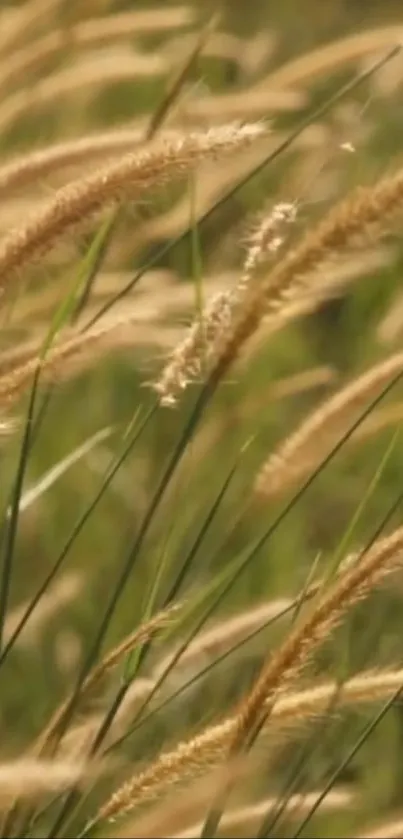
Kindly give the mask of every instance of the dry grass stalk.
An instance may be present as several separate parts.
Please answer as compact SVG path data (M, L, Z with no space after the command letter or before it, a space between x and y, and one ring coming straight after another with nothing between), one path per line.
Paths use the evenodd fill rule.
M313 50L299 58L289 61L267 75L258 85L261 90L267 89L282 90L289 87L297 87L310 81L317 76L321 76L348 64L373 55L396 44L401 43L403 31L399 24L372 29L339 39Z
M116 38L131 38L135 36L185 27L193 21L194 13L190 7L179 6L163 9L137 10L81 21L66 28L53 31L30 44L19 49L0 64L0 88L6 91L25 77L42 69L43 65L54 58L59 58L63 51L71 51L78 48L99 46Z
M137 343L145 339L141 329L141 317L136 324L136 318L126 316L109 318L84 333L76 333L60 341L41 359L40 354L42 343L34 342L26 348L26 359L17 356L17 364L11 362L8 372L0 376L0 403L9 410L30 384L36 371L40 368L42 382L55 382L59 384L73 375L77 375L101 356L112 350L133 343L133 328L135 324L135 339ZM144 329L152 343L152 325Z
M274 112L293 111L303 108L306 103L306 96L300 91L278 91L274 89L256 90L252 86L246 90L237 91L233 93L220 94L198 97L186 102L182 109L183 115L192 120L206 121L210 124L215 121L224 119L237 119L242 117L246 119L258 118Z
M172 675L175 679L178 675L183 676L182 671L187 673L189 668L193 669L198 667L205 658L209 659L222 654L233 645L239 643L251 633L268 622L278 618L296 602L291 598L279 598L243 611L226 619L218 621L211 627L202 632L192 641L188 645L182 654ZM152 671L152 678L158 680L159 676L165 671L175 656L175 650L159 661Z
M388 310L382 319L377 328L376 332L378 340L382 343L387 344L392 342L399 338L403 324L403 295L399 292L393 300Z
M269 58L275 45L275 38L271 32L259 32L249 38L241 37L227 31L220 30L211 32L208 40L204 47L203 52L204 57L211 57L235 63L239 66L243 78L256 76ZM194 44L194 37L192 33L185 33L181 33L170 38L162 48L165 53L171 59L177 60L179 55L184 57L189 54Z
M395 818L382 823L381 825L368 827L365 830L355 834L354 839L403 839L403 818Z
M66 760L61 761L51 760L39 760L25 757L16 760L0 764L0 803L8 803L11 797L17 796L22 797L34 797L52 792L59 792L67 789L71 786L84 781L99 773L100 764L86 763L78 761L71 762Z
M235 835L230 831L235 831L238 836L238 831L247 831L246 836L251 836L258 830L260 821L277 808L279 802L277 798L270 798L248 806L231 810L224 815L220 823L217 835L224 835L228 836ZM301 818L304 814L309 812L321 795L321 790L308 793L291 795L288 800L284 812L285 817L292 818L295 814L295 818ZM324 802L326 812L345 807L350 807L354 801L354 795L348 790L331 790ZM190 839L201 834L204 823L204 819L183 831L175 834L174 839Z
M42 382L56 381L60 382L82 370L89 364L101 353L105 353L111 346L111 335L128 324L127 318L123 323L119 320L115 320L113 324L105 324L86 333L79 334L62 342L49 351L43 359L34 351L33 356L17 366L0 378L0 398L3 408L10 409L30 384L36 371L40 368ZM112 345L116 346L117 342L112 340Z
M267 715L267 702L273 702L284 683L295 676L314 651L329 635L342 618L345 611L362 598L392 570L401 563L403 550L403 528L399 528L386 538L380 539L360 558L355 563L352 556L345 561L341 572L328 592L320 597L318 603L312 607L306 618L293 629L280 648L264 666L249 694L240 706L235 732L231 744L231 749L241 748L259 721Z
M33 183L39 183L41 179L67 167L81 165L92 165L94 160L129 152L144 140L144 126L140 124L136 127L91 135L74 140L55 144L37 151L30 152L6 163L0 167L0 195L3 197L13 190L19 187L26 187Z
M0 130L5 133L18 120L26 116L31 110L56 105L60 108L60 98L71 93L78 94L94 88L104 89L109 85L131 82L136 78L148 78L165 74L169 69L162 56L120 51L105 50L98 55L77 63L72 67L53 74L30 89L23 89L5 99L0 108Z
M75 726L71 727L62 738L59 748L59 759L73 760L78 759L84 754L88 754L95 736L100 729L105 716L105 714L99 713L94 713L88 715L84 720Z
M222 763L225 753L238 730L239 720L237 716L232 716L218 724L207 728L201 734L180 743L172 750L161 754L154 763L127 781L106 803L101 809L97 818L107 820L131 811L141 801L154 799L181 782L186 782L203 774ZM363 673L346 682L340 689L336 682L330 682L301 691L277 696L272 707L269 723L265 729L270 732L315 718L325 711L336 691L339 706L373 702L390 697L403 682L403 670L391 671L384 671ZM264 709L269 709L269 701L267 697L264 701Z
M123 656L140 645L152 639L156 633L168 625L181 606L176 604L154 616L129 635L103 658L99 664L94 667L83 682L80 693L80 702L95 687L103 676L120 661ZM71 695L59 706L35 745L35 752L41 754L45 753L47 748L52 744L58 733L59 726L71 701Z
M230 329L234 316L234 312L242 308L244 298L248 295L248 289L261 263L275 254L283 243L284 227L295 220L296 208L294 204L281 203L274 206L272 210L263 220L251 238L240 279L233 290L221 292L211 300L202 316L194 322L184 340L174 351L154 388L160 396L162 405L169 406L176 404L178 394L192 382L199 379L205 366L209 366L217 354L217 344L221 345L222 335Z
M332 383L337 375L336 370L330 366L322 365L307 369L299 373L293 374L277 381L273 382L268 391L268 397L270 401L279 401L285 398L307 392L320 386Z
M41 25L44 20L55 8L55 0L30 0L30 2L24 3L22 8L12 9L12 15L9 17L8 24L0 27L0 50L9 50L14 48L17 43L31 33L31 30L37 30ZM1 22L3 23L4 10L1 10Z
M88 219L108 204L119 201L125 197L139 197L144 191L185 173L207 158L227 154L243 148L265 133L261 124L247 124L242 126L228 125L205 132L195 133L158 144L150 149L127 155L119 162L111 164L84 179L78 180L57 191L45 208L22 227L11 232L0 245L0 288L4 288L10 273L20 268L39 254L47 250L75 225Z
M18 641L27 646L38 643L38 637L48 624L49 620L55 615L60 613L60 610L76 598L82 590L86 579L79 573L74 571L61 578L53 587L51 591L45 593L27 624L28 632L22 631ZM8 613L5 621L4 632L5 643L10 639L32 601L28 600Z
M367 402L383 389L392 378L403 369L403 353L396 353L368 370L341 389L306 418L297 430L281 444L278 450L271 455L261 469L257 478L255 488L257 493L265 497L286 489L318 465L338 439L359 414Z

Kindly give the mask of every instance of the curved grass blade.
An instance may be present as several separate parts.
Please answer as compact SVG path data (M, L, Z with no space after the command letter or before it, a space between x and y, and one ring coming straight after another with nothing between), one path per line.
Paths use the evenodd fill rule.
M0 589L0 656L2 651L4 627L10 589L17 531L23 484L30 451L30 443L34 411L40 372L40 365L36 369L30 393L30 397L15 481L10 504L6 514L4 547Z
M286 505L267 529L256 541L250 550L246 551L235 564L229 575L225 570L220 580L218 593L206 610L190 636L180 647L150 695L147 699L147 704L168 674L178 661L190 642L200 630L204 624L211 616L235 584L269 540L279 526L320 474L333 459L342 448L344 444L372 411L403 377L403 373L399 372L368 406L362 411L360 415L338 441L326 457L312 473L302 486ZM123 739L132 734L137 729L134 725ZM113 748L122 742L122 737L113 744ZM144 709L140 708L137 717Z

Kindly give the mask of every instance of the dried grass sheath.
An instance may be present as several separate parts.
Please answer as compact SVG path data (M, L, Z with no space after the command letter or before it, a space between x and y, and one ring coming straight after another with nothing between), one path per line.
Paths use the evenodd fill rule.
M4 289L11 273L50 248L75 225L86 221L107 205L128 197L139 197L146 190L184 174L206 159L235 151L246 146L264 133L264 128L259 124L250 124L242 126L229 125L207 131L193 134L163 142L149 150L127 155L120 161L110 165L84 179L78 180L57 191L48 204L22 227L11 232L3 241L0 247L0 288Z

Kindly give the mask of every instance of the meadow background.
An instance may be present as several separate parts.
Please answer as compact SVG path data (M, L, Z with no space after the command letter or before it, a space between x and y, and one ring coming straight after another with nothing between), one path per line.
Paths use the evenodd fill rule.
M403 54L398 54L311 125L272 163L247 180L254 167L318 106L403 39L403 20L400 2L317 0L258 0L205 3L32 0L0 6L0 234L3 238L73 178L83 178L106 160L118 160L119 152L90 155L77 164L45 171L10 188L2 182L2 166L35 150L98 132L130 129L143 142L158 113L161 131L201 131L233 120L266 122L268 135L240 153L198 166L193 173L122 204L85 300L78 295L61 328L78 332L142 269L143 275L104 315L114 327L97 343L61 365L38 387L37 410L44 404L24 472L23 489L40 488L12 528L10 514L28 407L31 378L11 404L4 400L4 432L0 441L3 573L9 557L12 561L3 636L7 640L62 550L77 521L93 499L130 426L141 423L156 396L152 388L172 351L211 294L237 284L252 230L278 202L297 202L298 210L290 235L293 240L357 184L368 184L401 166ZM195 625L210 601L209 589L276 519L309 474L264 493L256 491L256 477L267 458L315 407L373 364L399 350L403 329L402 238L399 223L393 231L326 263L323 284L332 276L336 290L268 337L263 324L216 392L152 520L128 584L110 623L103 649L111 648L164 604L178 573L200 539L176 597L186 599L188 611L169 637L158 638L138 665L137 679L150 679L164 652ZM3 761L24 755L73 685L97 630L121 566L192 409L199 386L190 386L172 407L159 406L69 550L61 568L1 666L0 723ZM295 595L324 574L338 549L344 555L368 542L402 488L403 438L399 431L403 408L399 383L370 417L374 424L357 431L293 505L208 620L211 624ZM87 817L134 767L225 714L247 690L266 656L289 631L288 616L259 633L142 725L123 745L124 768L94 793L94 803L60 828L60 835L79 835ZM2 378L36 355L63 300L68 300L91 245L111 212L108 207L95 222L71 231L55 249L21 269L2 293L0 370ZM402 804L403 716L397 701L336 780L352 794L348 806L313 814L304 836L362 836L370 825L397 818ZM315 719L259 752L261 764L250 786L258 797L323 789L376 711L372 702ZM300 675L301 686L328 679L346 679L360 670L402 667L402 576L398 572L351 611ZM82 721L108 707L125 673L121 662L82 710ZM47 836L55 821L60 802L45 808L27 835ZM76 37L77 26L110 15L112 26L100 37ZM212 639L187 677L208 665L227 647ZM268 836L293 836L301 818L282 815ZM39 481L59 464L63 473L46 489ZM113 33L113 20L126 11L134 22ZM67 468L67 458L88 440L92 446ZM170 102L168 94L184 67L183 81ZM18 835L18 821L3 825L5 835ZM134 17L142 11L156 11L147 24ZM224 202L220 200L244 177L246 183ZM402 509L398 505L391 526L401 525ZM213 11L219 14L199 43ZM182 672L171 683L177 689Z

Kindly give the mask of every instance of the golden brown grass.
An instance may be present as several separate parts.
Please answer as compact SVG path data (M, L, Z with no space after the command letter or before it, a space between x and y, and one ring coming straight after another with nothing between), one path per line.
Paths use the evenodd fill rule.
M342 572L328 592L319 597L317 604L313 605L310 612L290 633L279 649L262 668L261 672L250 692L241 704L231 748L237 749L243 746L254 729L267 714L266 704L275 698L280 688L291 679L295 677L312 655L319 644L323 643L342 618L347 609L363 597L389 573L392 568L399 566L402 559L403 531L401 527L389 536L377 541L357 562L347 561Z
M264 128L259 124L241 126L230 125L209 131L191 134L165 142L149 150L124 156L121 161L112 164L83 179L76 181L57 191L55 197L50 200L45 208L22 227L9 234L0 244L0 287L4 289L12 272L23 267L33 259L50 248L75 225L87 222L91 217L109 204L117 202L125 197L139 197L147 190L178 176L182 176L208 157L215 157L239 150L262 136Z
M129 812L146 800L155 800L179 783L186 783L223 763L225 753L237 733L239 720L235 715L213 726L208 727L200 734L180 743L172 750L161 754L155 762L128 780L103 807L98 816L99 820L115 818ZM362 703L370 703L391 697L403 681L403 670L363 673L340 686L335 682L325 683L292 693L279 694L272 707L270 717L264 730L270 736L282 729L289 731L291 727L298 726L327 712L332 698L337 695L337 705L335 711L346 705L356 706ZM266 698L265 703L266 714L269 708Z
M77 22L68 27L53 31L16 51L0 63L0 89L9 90L29 73L34 74L46 67L48 62L54 58L59 59L64 52L72 53L78 49L91 49L117 39L132 39L136 36L185 27L191 23L194 16L191 8L184 5L165 9L135 10Z
M254 419L273 406L273 419L282 426L282 399L294 397L284 409L300 413L298 396L312 404L313 391L340 376L336 361L314 357L296 374L283 369L300 351L290 332L274 346L267 389L263 365L253 394L253 366L244 397L211 414L192 445L184 435L159 486L152 488L177 419L182 420L178 397L193 382L205 384L210 395L240 356L246 378L255 346L337 297L346 296L350 283L390 264L394 253L378 244L402 216L403 172L399 169L334 201L351 170L361 180L358 164L343 176L335 125L313 125L294 145L278 174L259 168L263 191L237 192L210 217L199 238L198 221L282 143L283 134L247 120L271 111L293 111L309 105L308 83L401 40L401 26L389 26L343 38L275 68L266 69L276 36L241 36L220 30L194 48L194 32L170 34L198 23L195 5L112 12L102 0L62 7L54 0L32 0L0 14L0 125L6 146L27 149L0 161L1 230L7 230L0 241L0 289L3 293L0 363L0 407L5 414L29 388L38 369L44 382L58 383L96 365L118 347L133 365L132 346L136 346L135 375L124 380L128 399L135 379L132 430L151 394L136 385L154 377L156 348L162 357L153 404L179 406L176 412L154 411L166 438L136 453L115 493L127 514L133 564L141 550L141 569L127 595L134 625L169 599L165 570L180 567L194 533L187 530L187 509L194 530L214 486L206 467L213 451L215 477L238 435L252 438L251 459L255 456ZM332 582L310 575L301 597L281 596L280 569L264 569L261 582L252 574L225 609L182 648L175 624L179 606L166 607L99 656L110 625L119 630L119 584L97 638L79 632L78 648L69 664L69 637L63 614L75 600L97 615L85 572L66 574L37 604L16 647L17 674L37 666L37 640L52 619L63 624L59 634L46 633L60 684L80 670L83 683L68 683L62 698L46 697L46 708L55 708L46 726L33 714L31 745L24 757L0 765L0 798L4 803L3 835L40 834L50 811L58 835L67 835L77 814L81 839L93 828L108 831L113 820L134 812L133 823L117 827L118 835L169 835L183 837L203 834L205 814L217 790L240 771L244 785L221 818L217 835L259 833L262 819L276 812L284 762L309 724L392 699L403 684L401 664L391 665L388 657L351 668L357 674L341 682L321 670L321 677L308 676L312 659L355 604L402 567L403 530L401 526L362 553L352 552L340 563ZM270 455L255 487L264 501L315 470L359 413L403 368L401 350L369 367L314 410ZM52 346L41 356L51 313L65 293L54 280L63 259L73 261L86 244L81 234L110 206L123 206L116 237L104 257L81 322L64 322ZM232 485L217 505L186 584L185 631L199 611L198 586L211 583L245 545L236 539L252 539L263 505L248 504L245 516L233 507ZM6 497L0 582L1 635L7 644L30 605L23 592L18 609L1 614L8 597L7 552L16 543L22 563L42 546L42 509L21 518L27 498L21 459L14 506ZM136 79L135 95L147 78L157 112L142 115L136 100L128 123L94 131L102 95L118 84L124 101ZM321 788L321 777L307 765L309 790L289 797L284 810L286 820L308 817L319 801L329 810L356 806L356 790ZM399 402L371 415L351 439L366 440L402 417ZM94 790L94 802L84 797L123 739L131 765ZM238 237L241 214L270 197L241 258ZM114 438L98 455L87 481L102 477L121 441ZM362 131L342 144L347 151L364 143L370 123L363 107L352 108ZM183 250L156 256L156 271L146 269L160 241L168 245L176 235L184 237ZM299 580L306 569L306 554L290 529L289 536ZM135 295L113 299L145 264L145 276ZM287 611L293 621L278 647L274 641L285 625L261 631ZM193 48L176 90L169 74L189 47ZM133 650L138 667L130 685L118 672ZM397 308L378 332L381 339L398 336ZM112 522L107 534L108 569L120 533ZM211 90L208 60L204 88L194 78L205 78L197 63L202 56L213 60ZM85 328L103 304L116 305L114 313ZM180 178L187 182L178 189L161 191L154 206L154 190ZM231 681L225 684L229 655L239 700L234 707ZM180 482L179 503L171 513L177 461ZM5 723L16 715L5 683ZM33 133L48 139L34 151L29 146L31 118ZM159 647L161 631L175 627L174 641ZM183 341L178 341L178 323L194 320ZM260 754L245 755L258 732L261 736ZM228 62L229 82L213 69L219 61ZM12 303L19 279L31 287ZM392 830L386 823L363 834L376 836ZM47 811L34 810L39 795L51 804ZM43 476L43 488L53 487L52 466ZM289 546L279 555L288 575ZM61 244L62 256L47 260L50 251ZM169 502L154 526L165 491ZM76 548L91 552L91 535ZM184 795L170 801L168 794L182 786ZM111 113L120 108L120 98L111 96ZM103 541L103 520L92 532ZM19 120L27 121L27 133L19 133ZM222 655L227 669L213 668ZM318 522L333 534L333 522ZM22 198L7 201L17 188ZM87 488L83 479L78 507ZM86 403L78 411L86 421Z

